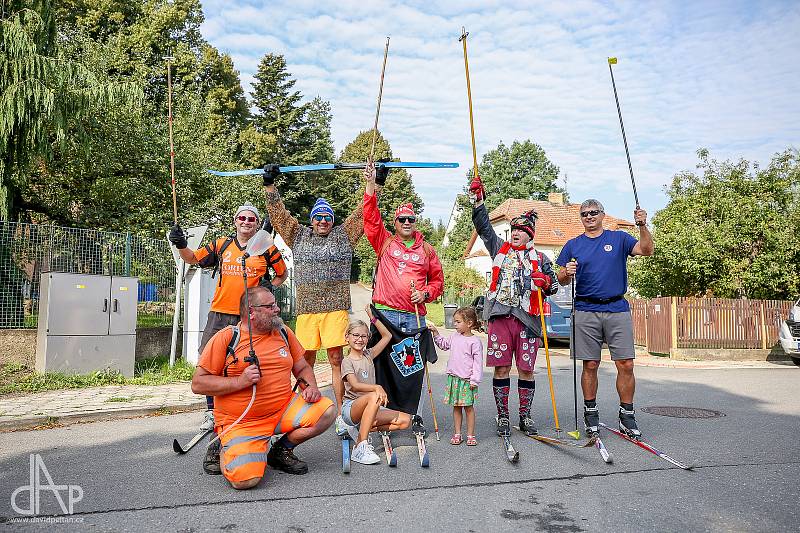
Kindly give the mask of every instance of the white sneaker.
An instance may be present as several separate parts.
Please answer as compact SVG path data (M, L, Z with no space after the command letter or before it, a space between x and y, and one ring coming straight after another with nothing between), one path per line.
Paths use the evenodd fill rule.
M351 456L352 460L361 464L367 465L380 463L381 461L380 457L376 454L375 454L373 446L366 439L354 447Z
M336 434L340 436L344 436L347 432L347 426L343 420L342 416L340 414L335 420L335 430Z
M213 430L215 425L213 409L205 411L203 422L201 424L199 429L202 431L208 431Z

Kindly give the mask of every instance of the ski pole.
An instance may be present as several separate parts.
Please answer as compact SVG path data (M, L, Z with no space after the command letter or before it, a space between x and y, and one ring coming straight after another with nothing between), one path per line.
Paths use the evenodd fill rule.
M431 407L434 424L434 429L437 442L440 440L435 404L432 395L432 390L427 364L427 360L423 360L425 378L426 376L428 394ZM421 324L418 309L418 305L414 304L416 320L418 329L421 329ZM412 291L415 287L415 283L412 279L411 284Z
M383 86L385 69L387 60L390 36L387 36L386 41L383 62L380 81L379 92L377 102L377 106L370 152L369 161L374 161L374 153L378 128L378 123L381 103Z
M561 430L558 417L552 377L551 367L549 353L549 347L545 321L543 304L542 289L540 289L535 292L537 292L543 339L545 351L548 377L555 425L556 432L559 439Z
M570 342L570 354L572 358L573 366L573 384L574 406L574 414L575 430L572 432L568 432L568 434L577 440L580 438L580 433L578 427L578 413L577 390L577 369L575 347L574 348L575 338L575 278L573 275L571 282L572 297L571 320L571 324L572 336ZM571 261L575 261L574 257Z
M613 73L612 64L617 64L617 57L608 57L608 64L611 77L613 90L620 123L623 140L631 179L636 206L636 210L640 209L640 205L636 188L628 146L622 117L621 110Z
M473 172L475 178L479 178L474 129L473 116L473 112L471 94L470 78L469 73L467 49L467 40L468 33L462 25L462 34L459 40L463 45L464 60L467 89L469 112L471 136L473 160L474 165Z
M174 224L177 224L177 205L176 192L175 169L175 155L173 139L173 125L172 102L171 62L174 58L170 56L164 56L163 59L166 60L167 66L168 96L168 124L170 151L170 167L171 183L173 206L173 212Z

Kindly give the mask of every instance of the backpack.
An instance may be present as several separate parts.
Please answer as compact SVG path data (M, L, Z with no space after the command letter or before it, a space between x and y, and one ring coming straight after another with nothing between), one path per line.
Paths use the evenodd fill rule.
M216 247L217 240L213 240L212 247L217 259L212 272L212 277L216 276L220 269L222 259L221 258L224 252L231 244L234 240L234 236L228 236L218 251ZM269 255L269 249L260 255L264 257L267 263L267 268L265 273L259 282L259 285L268 288L271 292L273 288L271 282L270 267L271 265ZM221 286L221 275L218 280L218 286Z

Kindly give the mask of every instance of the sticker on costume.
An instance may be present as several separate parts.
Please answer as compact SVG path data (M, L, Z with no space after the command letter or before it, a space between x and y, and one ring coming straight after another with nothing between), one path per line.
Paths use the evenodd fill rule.
M520 332L520 338L527 338L527 334L525 330L524 330Z
M607 252L609 252L613 250L613 246L611 244L607 244L604 246L604 250Z
M393 252L393 255L396 257L400 257L401 253L401 251L397 249L396 248Z
M495 353L495 357L498 359L500 359L502 356L501 351L500 353L499 351Z
M530 358L528 354L523 354L522 359L524 360L522 361L529 362L530 360Z
M368 379L369 377L369 372L366 370L361 370L361 377L364 379Z
M285 348L280 348L279 353L280 356L285 358L286 357L288 356L288 353Z
M419 345L419 339L421 334L417 333L414 337L406 337L400 342L392 346L391 358L396 367L403 377L407 377L415 373L423 370L423 363Z
M487 355L491 356L494 355L494 350L492 349L488 349L487 351Z
M404 253L402 257L402 259L406 261L409 260L410 256L409 254L405 253Z
M504 351L508 349L508 346L505 344L501 344L500 347L501 350Z
M414 262L418 262L420 258L421 257L417 254L413 254L412 253L411 258Z
M498 343L496 342L495 341L492 345L492 346L494 349L498 349L499 347Z
M524 350L528 350L529 348L529 344L527 343L523 343L522 345L522 349Z
M493 333L490 337L492 341L497 341L497 336L494 334Z

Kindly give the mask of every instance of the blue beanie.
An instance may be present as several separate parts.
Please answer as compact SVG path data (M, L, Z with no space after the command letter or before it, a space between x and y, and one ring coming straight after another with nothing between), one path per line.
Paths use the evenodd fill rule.
M318 198L315 203L310 214L310 218L312 221L314 216L320 214L325 215L329 215L335 219L333 210L330 204L323 198Z

